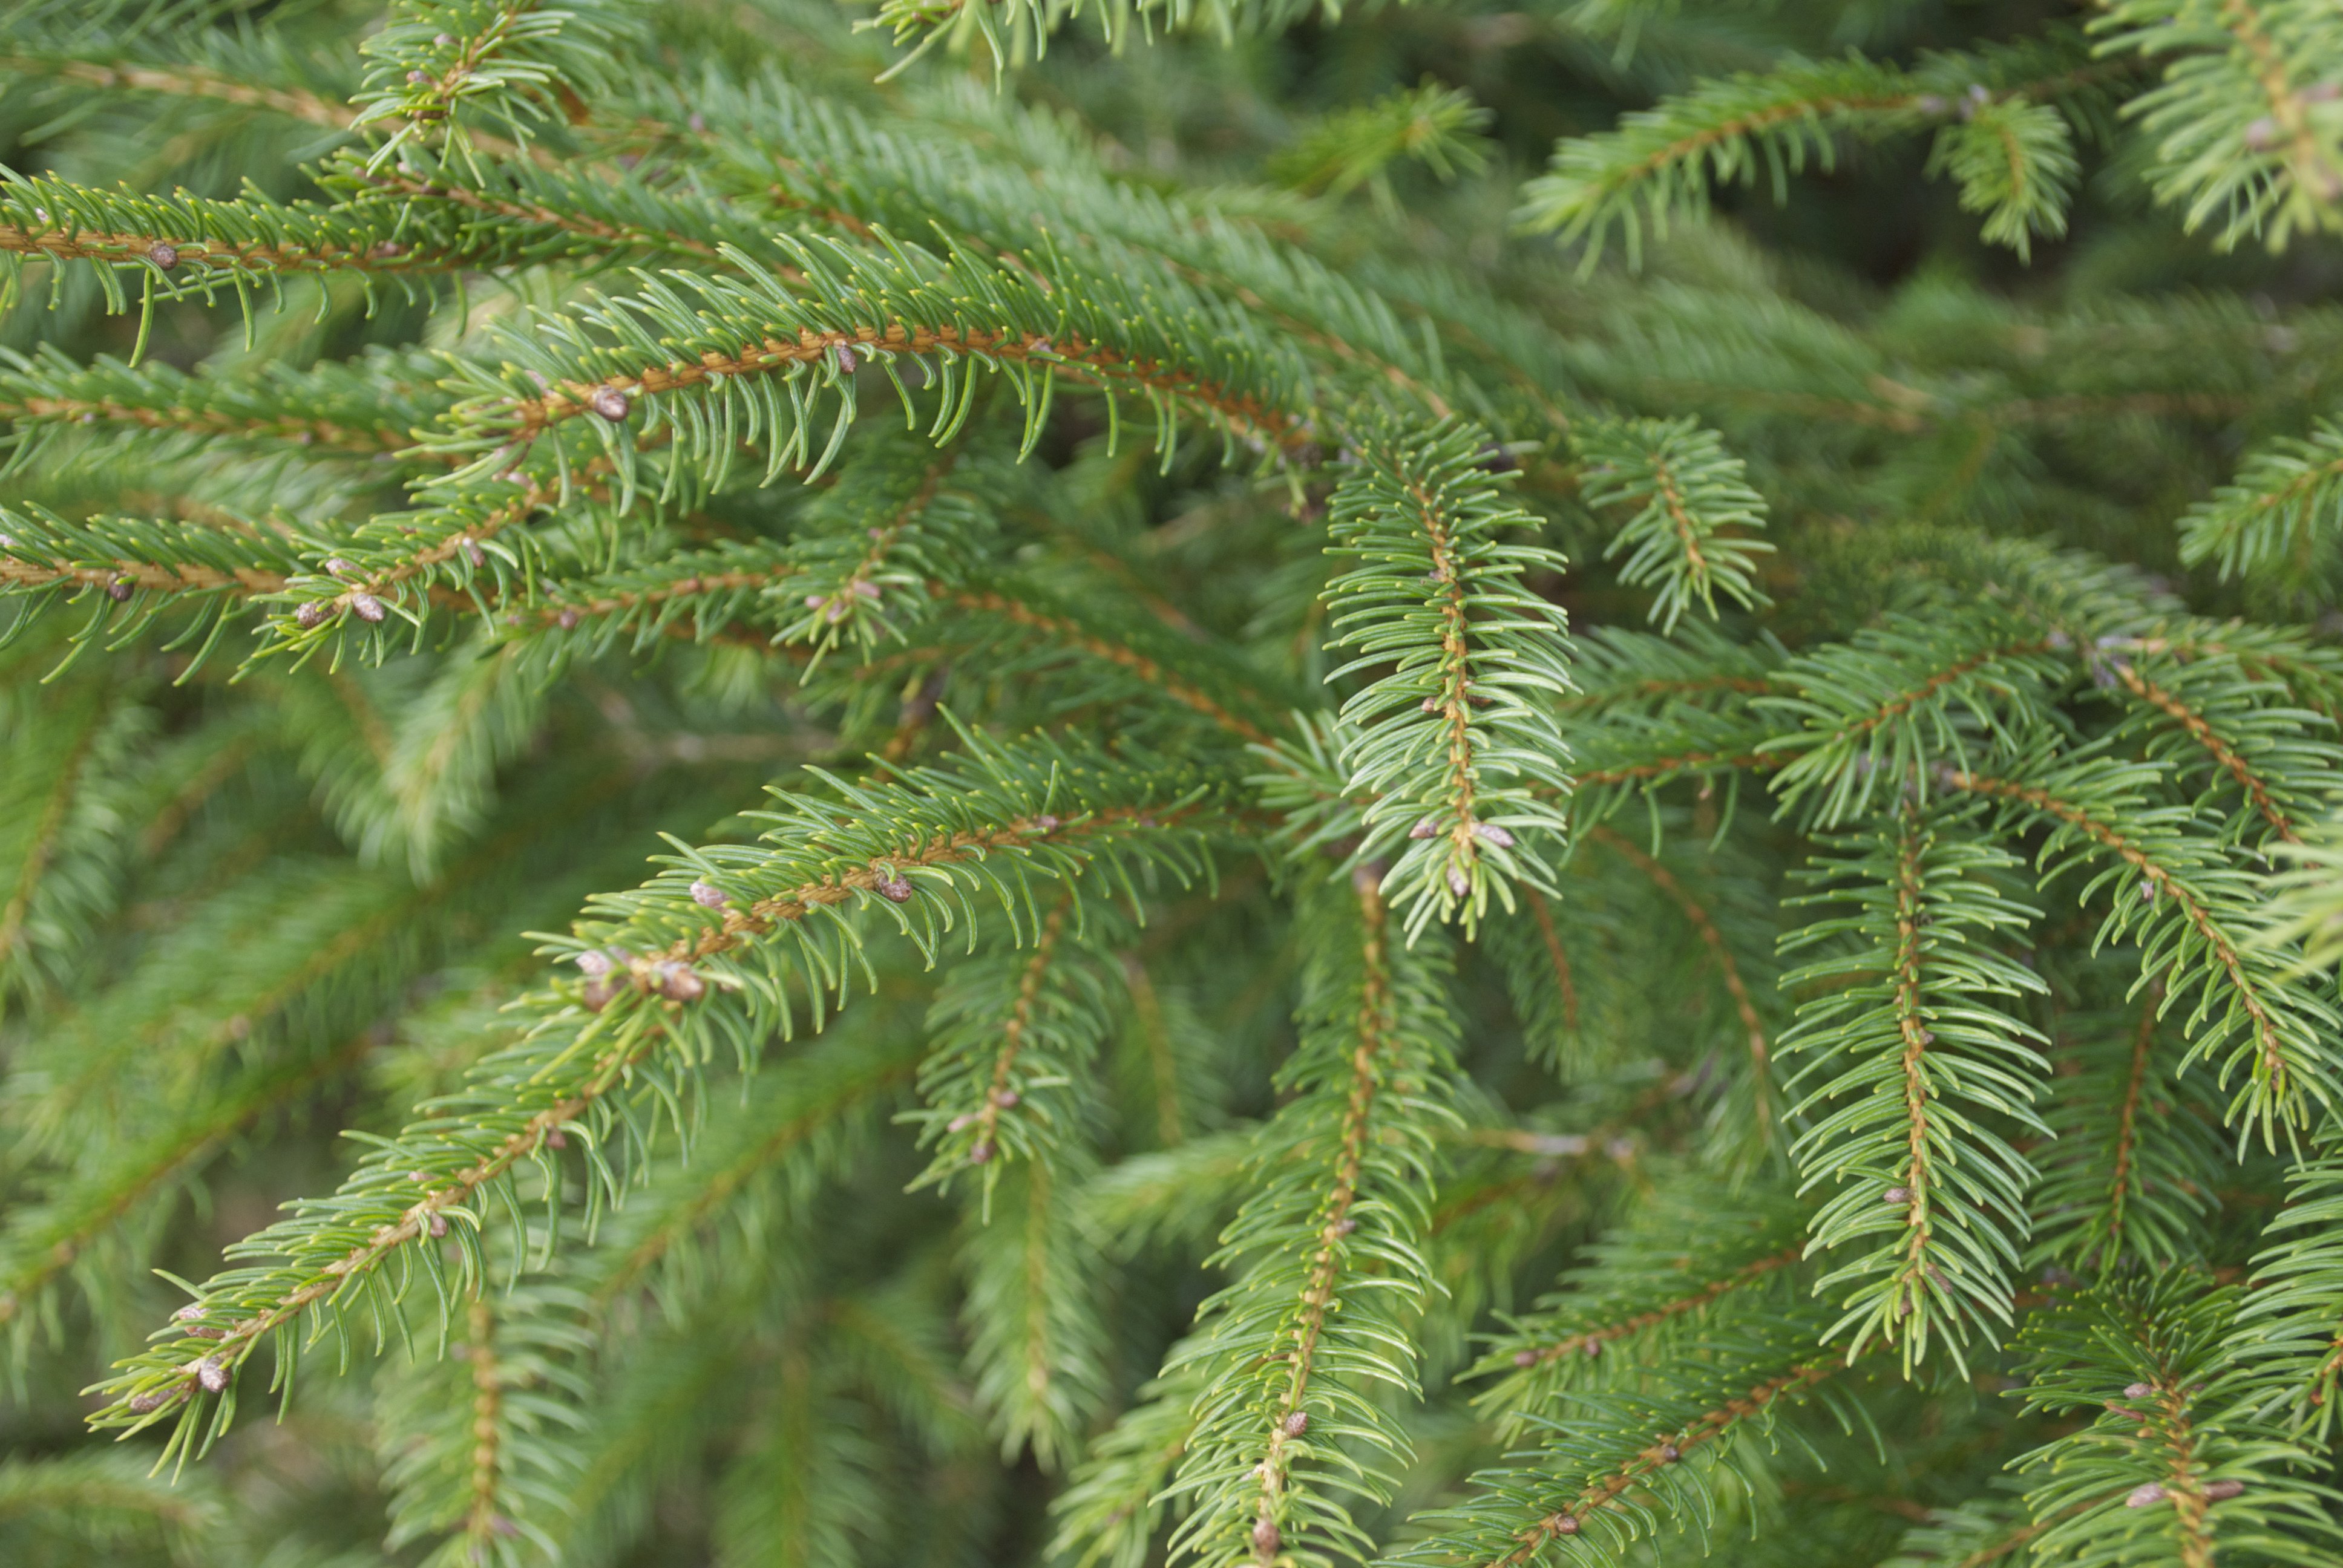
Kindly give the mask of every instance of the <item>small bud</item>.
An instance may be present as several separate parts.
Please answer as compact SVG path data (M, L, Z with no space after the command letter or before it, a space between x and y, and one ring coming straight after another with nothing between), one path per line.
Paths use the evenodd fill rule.
M695 880L689 887L689 893L694 901L701 907L713 910L725 908L729 901L728 896L719 889L703 880Z
M995 1092L991 1097L993 1103L1002 1109L1012 1109L1021 1102L1021 1095L1014 1090L1003 1090Z
M1308 1431L1310 1422L1308 1413L1296 1410L1283 1419L1282 1429L1286 1435L1299 1437Z
M881 591L877 585L859 578L850 585L851 591L860 597L876 602L881 596Z
M132 597L132 586L128 580L117 579L107 584L105 590L109 598L117 603L126 602Z
M835 357L840 370L844 373L851 374L857 367L857 358L851 347L842 343L835 346Z
M970 1149L969 1158L972 1163L981 1165L990 1161L995 1152L994 1144L990 1141L983 1141L979 1142Z
M1892 1186L1883 1191L1881 1196L1882 1201L1890 1206L1902 1206L1909 1204L1913 1200L1913 1194L1910 1189L1900 1186Z
M580 1001L589 1011L598 1012L603 1010L617 993L618 987L608 979L594 979L587 981L580 989Z
M1662 1462L1670 1463L1677 1462L1681 1457L1681 1451L1674 1444L1663 1444L1658 1452L1658 1456Z
M1939 116L1948 111L1949 104L1941 95L1925 94L1915 100L1914 106L1922 114L1931 116Z
M204 1358L194 1364L198 1382L206 1392L219 1393L226 1388L230 1380L229 1371L216 1355Z
M1054 830L1061 825L1061 819L1053 815L1042 814L1032 818L1032 825L1036 829L1046 832Z
M1447 869L1446 880L1453 894L1461 899L1468 896L1470 890L1469 879L1461 868L1452 865Z
M562 630L573 629L579 624L580 617L578 610L573 607L566 607L556 616L556 624Z
M325 622L329 613L326 606L315 601L301 603L295 611L295 619L297 626L303 630L313 629Z
M1476 823L1473 830L1475 836L1497 848L1513 848L1515 843L1514 837L1506 829L1492 823Z
M900 904L908 902L913 895L913 887L907 879L897 874L877 883L875 890L890 901Z
M832 625L843 620L850 611L850 606L846 598L842 598L830 602L824 617L825 620Z
M1579 1533L1581 1526L1580 1521L1574 1515L1564 1514L1555 1521L1554 1527L1556 1533L1563 1535L1574 1535Z
M380 623L386 617L387 612L380 600L368 593L360 592L350 595L349 601L351 609L363 620L372 623Z
M660 978L659 991L669 1000L679 1002L688 1002L699 1000L706 994L705 981L690 967L679 963L670 962L659 965L657 971Z
M421 1170L415 1170L408 1172L409 1180L419 1185L428 1185L432 1179L429 1173Z
M198 1323L182 1331L189 1337L216 1341L225 1338L224 1331ZM176 1322L186 1322L203 1316L206 1308L196 1303L188 1303L172 1313L172 1321Z
M1410 829L1408 836L1411 839L1428 839L1433 837L1437 829L1436 818L1427 816L1422 819Z
M436 1239L445 1237L449 1227L444 1213L435 1210L428 1212L426 1218L426 1227L430 1236Z
M434 42L435 45L444 47L452 44L455 40L451 35L443 32L435 35Z
M1357 1220L1353 1217L1346 1215L1334 1221L1330 1228L1332 1234L1339 1236L1351 1234L1357 1229Z
M167 271L176 266L179 259L179 254L176 248L169 243L159 241L151 246L147 253L147 257L157 268Z
M1440 705L1437 699L1427 697L1421 701L1420 708L1421 711L1429 714L1437 713L1440 709Z
M474 568L481 568L485 566L486 557L477 540L466 538L461 540L462 547L468 561Z
M397 241L383 241L374 246L371 254L375 259L395 259L406 254L406 246Z
M567 1149L567 1140L565 1131L558 1126L548 1131L544 1139L547 1146L556 1150Z
M152 1413L178 1396L178 1390L148 1392L134 1395L127 1401L127 1408L132 1413L141 1415Z
M2265 116L2249 123L2244 133L2244 143L2249 150L2259 152L2270 149L2280 140L2280 130L2275 119Z
M701 114L695 112L687 118L687 128L696 134L705 133L707 127L707 122Z
M2164 1502L2167 1498L2167 1492L2160 1484L2149 1483L2134 1489L2126 1498L2126 1507L2135 1509L2146 1507Z
M2232 1480L2209 1483L2203 1488L2202 1494L2207 1501L2221 1501L2239 1495L2246 1489L2242 1482Z
M1282 1535L1278 1526L1272 1520L1262 1518L1257 1521L1252 1532L1252 1540L1256 1552L1264 1557L1273 1556L1282 1546Z
M1537 1352L1532 1350L1524 1350L1515 1352L1512 1359L1515 1367L1525 1369L1535 1365L1539 1359Z
M594 414L611 423L623 422L629 415L631 404L627 395L614 387L603 387L596 389L589 399L589 407Z
M946 1130L948 1134L955 1134L960 1132L976 1121L975 1113L963 1113L951 1119L947 1124Z
M2153 1385L2144 1382L2134 1382L2125 1387L2124 1393L2127 1398L2138 1399L2149 1397L2156 1392Z
M323 564L325 571L338 577L357 576L360 569L356 564L346 558L337 557L327 558Z
M421 84L428 80L427 74L418 69L415 69L406 73L406 80L410 84Z
M1602 1343L1599 1340L1588 1339L1583 1347L1583 1353L1590 1359L1599 1358L1602 1352Z
M1057 352L1052 342L1045 337L1035 339L1027 346L1029 354L1042 355L1053 355Z
M610 954L603 950L596 949L579 952L574 960L578 968L588 977L602 977L611 972L614 961Z

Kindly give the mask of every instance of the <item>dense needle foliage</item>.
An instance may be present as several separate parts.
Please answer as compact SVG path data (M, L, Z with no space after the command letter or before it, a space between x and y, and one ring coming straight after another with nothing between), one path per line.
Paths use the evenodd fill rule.
M0 32L0 1563L1317 1566L2330 1563L2343 1559L2343 1011L2342 649L2343 15L2329 0L2107 0L2095 6L1564 0L1523 8L1052 0L14 0Z

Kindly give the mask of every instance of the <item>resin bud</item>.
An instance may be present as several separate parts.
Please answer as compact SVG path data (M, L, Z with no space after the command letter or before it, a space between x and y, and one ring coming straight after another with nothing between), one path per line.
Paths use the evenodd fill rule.
M614 387L604 387L597 389L589 399L589 407L592 412L608 422L618 423L624 421L629 415L631 405L627 395Z

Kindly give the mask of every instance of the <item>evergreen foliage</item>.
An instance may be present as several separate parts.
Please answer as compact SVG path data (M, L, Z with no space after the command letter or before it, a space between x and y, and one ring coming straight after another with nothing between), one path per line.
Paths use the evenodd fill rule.
M2070 23L2029 9L1587 0L1565 6L755 0L19 0L0 35L0 1563L316 1565L1045 1563L1074 1568L1522 1568L1574 1563L2325 1563L2343 1558L2343 26L2330 0L2110 0Z

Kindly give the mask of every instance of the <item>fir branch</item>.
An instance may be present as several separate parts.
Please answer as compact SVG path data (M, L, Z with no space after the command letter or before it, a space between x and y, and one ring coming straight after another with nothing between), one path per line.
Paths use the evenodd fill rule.
M2273 1394L2269 1408L2285 1411L2322 1446L2334 1430L2338 1412L2338 1388L2343 1374L2343 1235L2336 1225L2343 1169L2329 1135L2288 1174L2287 1204L2264 1231L2264 1249L2253 1258L2253 1290L2237 1309L2238 1357L2266 1378Z
M2040 855L2046 879L2096 859L2105 866L2082 891L2085 901L2103 891L2111 895L2098 940L2138 940L2143 978L2158 975L2167 989L2166 1010L2195 992L2196 1003L2184 1022L2193 1042L2184 1062L2217 1057L2220 1085L2247 1068L2227 1108L2227 1118L2274 1140L2279 1125L2302 1126L2330 1094L2328 1053L2320 1041L2336 1025L2332 1010L2287 980L2284 960L2247 940L2260 918L2250 880L2213 852L2191 845L2179 830L2189 814L2176 808L2149 808L2140 796L2152 772L2088 756L2069 761L2031 758L2014 779L1947 770L1942 786L2006 803L2010 816L2046 826L2050 836Z
M2169 58L2162 82L2126 106L2153 142L2152 178L2159 200L2185 204L2184 228L2192 231L2217 220L2215 244L2225 250L2250 234L2278 251L2294 233L2332 230L2343 222L2343 121L2321 79L2343 48L2343 31L2326 8L2295 0L2189 0L2176 7L2118 0L2095 23L2103 54L2129 49L2146 59Z
M1368 668L1390 669L1344 702L1340 719L1350 729L1340 754L1346 793L1373 797L1362 857L1400 849L1383 882L1417 932L1434 916L1479 920L1493 890L1510 910L1513 881L1551 891L1551 851L1538 839L1564 833L1564 816L1534 791L1568 792L1562 765L1568 754L1549 705L1570 689L1562 613L1519 584L1523 573L1555 562L1546 550L1497 541L1497 531L1528 519L1497 499L1498 485L1480 466L1483 444L1473 427L1444 422L1419 439L1366 438L1356 471L1338 487L1328 510L1332 553L1360 560L1325 588L1334 645L1358 653L1329 680Z
M2304 1450L2254 1412L2269 1385L2267 1374L2240 1370L2229 1341L2238 1302L2234 1287L2207 1291L2201 1278L2178 1271L2112 1281L2034 1316L2020 1344L2027 1355L2023 1397L2029 1409L2056 1413L2099 1408L2097 1419L2024 1455L2016 1468L2033 1473L2026 1502L2041 1531L2031 1544L2040 1555L2091 1550L2111 1563L2175 1562L2209 1568L2221 1546L2231 1543L2281 1563L2309 1564L2332 1555L2343 1535L2332 1518L2333 1490L2289 1477Z
M1205 1383L1201 1370L1185 1361L1186 1345L1173 1348L1170 1358L1186 1370L1143 1384L1132 1404L1098 1441L1051 1505L1056 1531L1048 1548L1052 1558L1071 1562L1075 1568L1143 1568L1167 1506L1179 1502L1169 1483L1186 1452L1197 1423L1196 1406Z
M2290 813L2303 810L2318 799L2343 757L2331 742L2306 739L2304 732L2319 725L2318 715L2267 704L2267 694L2247 685L2236 660L2216 656L2169 667L2162 680L2151 680L2131 661L2117 658L2096 663L2136 699L2170 720L2218 774L2226 774L2241 793L2245 803L2224 838L2240 839L2247 811L2261 818L2276 841L2299 843ZM2176 746L2151 743L2145 749L2151 757L2182 761Z
M2220 1153L2182 1083L2157 1056L2156 1033L2167 990L2158 980L2150 982L2128 1030L2116 1016L2086 1015L2070 1024L2076 1035L2054 1078L2044 1120L2055 1136L2039 1152L2043 1179L2033 1206L2043 1217L2026 1259L2029 1267L2068 1263L2102 1275L2128 1261L2170 1269L2197 1256L2208 1191L2217 1179Z
M1054 1160L1063 1141L1078 1137L1088 1095L1087 1070L1108 1028L1102 980L1081 950L1087 943L1066 930L1075 907L1071 890L1041 918L1030 952L997 954L960 965L940 990L929 1020L934 1047L921 1067L920 1087L925 1108L910 1118L920 1127L920 1143L936 1150L919 1184L941 1183L970 1167L982 1167L982 1188L989 1194L1007 1161Z
M2343 425L2322 417L2308 438L2281 437L2249 453L2232 481L2190 509L2180 522L2181 559L2191 566L2216 560L2223 578L2288 574L2308 575L2319 566L2343 518Z
M852 407L848 373L867 355L890 369L898 357L940 357L944 392L935 433L957 427L974 385L970 359L1007 367L1030 423L1041 408L1041 387L1054 376L1136 395L1155 406L1164 436L1172 406L1185 404L1232 430L1294 452L1315 439L1292 409L1304 403L1297 367L1279 364L1274 350L1229 349L1197 357L1166 330L1189 301L1123 298L1121 280L1081 276L1061 266L1048 289L1031 269L989 265L958 247L939 257L889 239L880 254L820 239L783 246L809 281L800 296L788 295L746 256L737 261L756 276L674 279L693 306L666 283L638 297L534 323L539 341L505 340L526 357L509 370L476 370L449 452L521 449L545 431L607 407L622 420L630 400L696 390L716 406L704 412L679 398L672 417L697 456L707 453L711 432L739 427L779 454L803 451L809 394L830 393ZM788 413L758 387L769 375L785 380L799 406ZM533 367L547 382L542 393L518 391L511 383ZM630 450L605 419L600 434L614 454ZM578 327L600 328L618 341L590 345ZM653 430L667 406L654 403Z
M396 117L406 121L373 155L380 164L430 126L444 126L450 146L466 157L473 152L466 110L492 118L526 144L533 125L558 116L583 119L588 110L580 93L606 90L615 83L614 61L641 44L641 8L624 0L574 0L556 8L537 0L398 0L388 25L360 45L368 65L354 126Z
M1096 1238L1084 1226L1072 1187L1089 1162L1069 1150L1051 1161L1031 1161L985 1185L985 1223L970 1230L963 1263L970 1281L963 1314L970 1332L979 1402L989 1410L1005 1457L1027 1449L1043 1470L1060 1471L1081 1452L1083 1431L1107 1397L1101 1375L1110 1334L1101 1312L1100 1280L1106 1264Z
M437 1545L422 1561L435 1568L470 1568L486 1563L512 1568L555 1546L547 1518L565 1509L564 1489L579 1465L573 1433L585 1423L577 1407L588 1394L579 1365L594 1342L578 1320L584 1302L575 1292L533 1283L498 1299L478 1298L461 1305L461 1337L446 1360L384 1370L380 1448L387 1460L385 1478L395 1490L387 1543L405 1545L437 1536Z
M30 357L0 351L0 417L17 424L10 468L19 471L58 444L56 437L74 426L155 433L166 455L236 445L256 453L281 452L289 446L309 456L377 457L399 454L413 443L408 430L435 411L405 380L434 374L424 363L377 352L351 366L329 365L297 373L273 365L263 377L248 379L188 376L170 367L151 363L136 369L102 355L90 366L76 366L48 344Z
M107 90L203 98L267 110L304 123L337 130L349 128L355 116L350 109L311 92L236 78L200 65L178 61L168 66L111 65L94 60L12 51L0 55L0 72Z
M1754 579L1756 555L1772 552L1773 545L1722 533L1726 528L1763 528L1765 501L1745 481L1745 464L1726 455L1717 437L1688 420L1617 421L1584 427L1578 437L1585 504L1593 510L1626 504L1639 507L1604 551L1606 560L1633 547L1619 579L1628 585L1660 584L1648 617L1668 633L1694 599L1715 618L1717 591L1748 609L1769 602Z
M232 202L182 196L161 197L100 192L52 177L0 176L0 304L15 297L21 288L25 256L91 263L108 310L126 309L126 277L139 277L143 299L199 297L211 303L223 286L241 291L272 284L281 274L349 271L393 276L487 259L422 243L318 206L280 205L253 191Z
M1330 1552L1357 1553L1367 1544L1335 1494L1389 1497L1386 1467L1405 1456L1403 1436L1368 1388L1376 1382L1413 1393L1412 1343L1403 1325L1434 1288L1422 1253L1433 1168L1432 1131L1450 1118L1443 1091L1451 1038L1438 988L1443 966L1430 942L1414 950L1392 945L1385 906L1371 877L1356 875L1354 900L1323 889L1312 912L1335 940L1319 949L1303 999L1303 1044L1281 1074L1296 1096L1257 1135L1257 1191L1223 1236L1220 1261L1247 1264L1242 1276L1204 1305L1200 1330L1165 1371L1168 1377L1192 1366L1208 1379L1172 1490L1195 1501L1173 1539L1173 1554L1212 1563L1322 1562Z
M1614 1384L1636 1367L1662 1362L1720 1315L1751 1309L1750 1301L1777 1304L1786 1287L1802 1298L1805 1206L1778 1199L1746 1206L1686 1205L1661 1197L1638 1208L1631 1221L1587 1249L1587 1261L1563 1277L1569 1289L1541 1298L1536 1313L1504 1317L1505 1332L1488 1336L1488 1348L1464 1376L1501 1378L1475 1397L1476 1407L1496 1416L1506 1437L1516 1437L1576 1390Z
M1956 818L1907 806L1875 838L1828 841L1837 854L1801 878L1831 890L1800 896L1798 904L1855 900L1861 913L1821 920L1784 940L1788 951L1827 945L1838 950L1785 976L1785 988L1834 985L1832 992L1805 1005L1782 1043L1785 1057L1814 1053L1789 1085L1805 1095L1793 1114L1806 1126L1791 1149L1807 1191L1828 1181L1837 1188L1813 1221L1814 1250L1840 1252L1816 1290L1848 1287L1832 1340L1851 1329L1855 1353L1875 1340L1899 1345L1906 1369L1926 1356L1933 1338L1961 1360L1972 1333L2012 1322L2013 1274L2030 1218L2026 1197L2036 1172L1991 1123L2048 1131L2029 1106L2046 1065L2027 1041L2043 1038L1997 1000L2045 989L2034 975L1981 941L2037 917L1998 887L2018 860L1966 832Z
M1101 859L1128 874L1133 859L1193 876L1205 789L1165 787L1161 776L1091 762L1046 747L1002 749L972 741L966 772L915 769L877 791L832 783L833 799L799 801L758 847L717 845L689 853L684 866L725 895L720 916L691 894L679 872L634 895L605 895L561 951L606 955L576 998L588 1005L583 1024L568 992L539 993L525 1043L484 1065L457 1115L443 1113L381 1143L335 1199L297 1205L297 1216L241 1242L236 1255L287 1261L216 1276L199 1302L218 1339L180 1340L130 1358L106 1387L116 1402L94 1419L105 1424L139 1424L163 1402L202 1387L224 1394L209 1419L215 1436L235 1412L234 1372L266 1336L277 1336L280 1378L291 1373L292 1326L323 1304L311 1341L342 1321L395 1256L443 1281L436 1239L459 1224L461 1278L468 1289L483 1266L473 1233L486 1222L472 1200L511 1201L513 1173L523 1161L542 1163L552 1134L575 1128L598 1147L615 1127L614 1095L636 1100L665 1088L664 1050L686 1071L727 1039L743 1051L769 1030L787 1029L784 977L802 971L819 1019L821 995L844 984L854 942L850 913L878 900L930 955L946 906L918 897L913 876L964 908L969 890L990 888L1011 911L1011 890ZM190 1400L171 1442L175 1452L196 1441L201 1400ZM841 828L840 809L867 817ZM608 1164L596 1164L606 1187L616 1180Z
M1898 615L1881 627L1785 664L1778 678L1790 693L1754 699L1753 709L1801 727L1764 742L1759 749L1785 757L1774 787L1787 809L1815 797L1803 814L1815 827L1826 827L1874 809L1874 801L1906 788L1928 789L1936 762L1966 763L1984 739L2026 733L2045 721L2059 667L2047 655L2055 643L2040 628L1990 609L1932 622Z
M1625 1559L1638 1537L1656 1535L1662 1518L1705 1522L1709 1513L1695 1501L1711 1488L1710 1471L1747 1463L1726 1441L1749 1423L1769 1428L1782 1407L1805 1398L1846 1367L1844 1356L1812 1357L1812 1321L1755 1316L1701 1337L1702 1356L1657 1369L1644 1391L1577 1396L1569 1419L1540 1418L1542 1444L1511 1464L1475 1474L1471 1493L1459 1503L1419 1515L1418 1523L1437 1529L1385 1561L1436 1568L1520 1568L1553 1554L1568 1561Z

